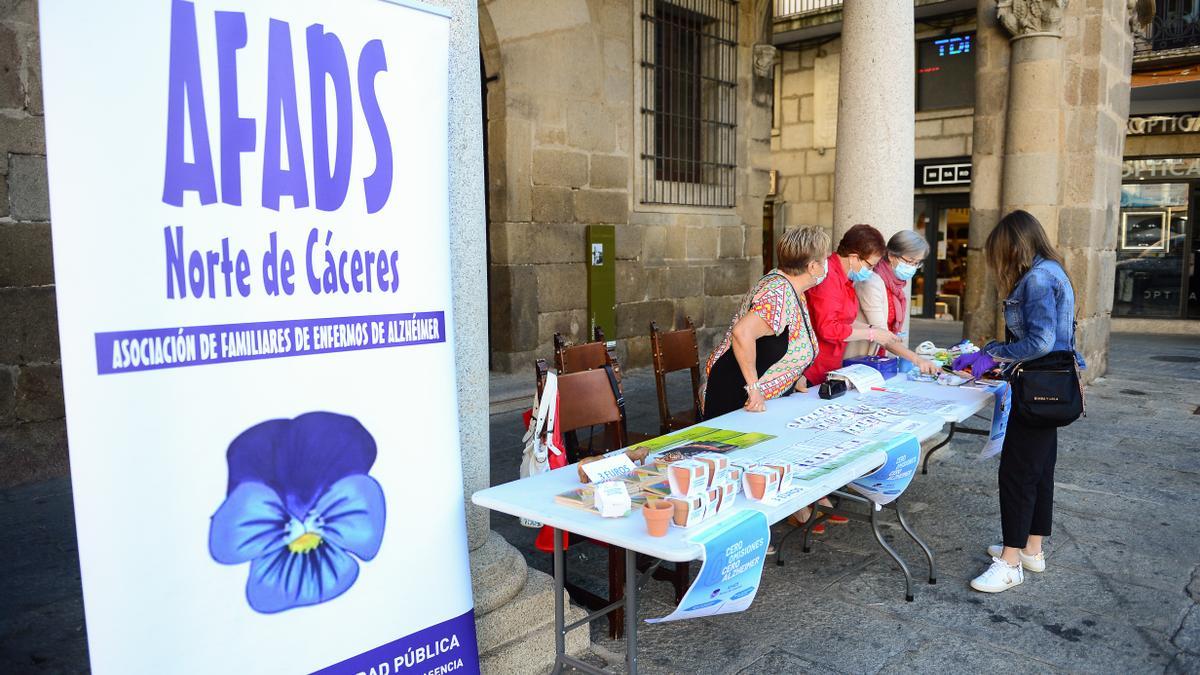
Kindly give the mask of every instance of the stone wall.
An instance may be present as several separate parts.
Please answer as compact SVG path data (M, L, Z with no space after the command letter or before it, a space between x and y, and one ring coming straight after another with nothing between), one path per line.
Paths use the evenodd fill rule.
M0 3L0 237L0 487L67 473L67 450L55 302L40 71L40 59L35 0Z
M1106 373L1115 272L1115 248L1120 212L1120 199L1126 122L1128 118L1133 44L1128 26L1126 3L1122 0L1080 0L1070 3L1064 18L1063 135L1060 156L1060 205L1057 242L1076 290L1077 344L1089 363L1089 379Z
M768 182L767 171L751 168L766 158L769 123L768 98L755 99L751 47L759 38L766 0L739 3L737 147L737 208L658 207L639 203L640 140L642 0L557 0L551 4L524 0L486 0L480 4L481 45L487 84L491 329L492 369L510 372L528 368L536 357L550 358L553 333L561 332L571 341L585 340L588 332L585 234L588 224L616 225L616 336L624 365L639 366L649 364L649 322L670 328L689 315L700 329L701 350L709 349L715 334L724 330L738 299L761 270L761 214Z
M824 43L786 45L781 48L771 146L771 167L779 172L776 199L782 218L776 225L777 234L785 228L816 225L832 229L839 65L842 43L840 36ZM968 156L972 151L972 108L916 112L914 147L916 160ZM914 41L946 32L920 27L913 37ZM953 33L974 30L974 20L963 20L952 28Z

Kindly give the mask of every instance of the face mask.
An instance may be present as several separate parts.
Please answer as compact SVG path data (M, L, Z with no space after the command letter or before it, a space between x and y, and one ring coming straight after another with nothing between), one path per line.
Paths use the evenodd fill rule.
M822 267L823 271L819 276L814 277L814 286L819 284L824 281L827 276L828 272L828 259L824 259Z
M904 262L900 262L892 268L897 278L903 281L907 281L913 278L918 268L914 265Z
M853 282L864 282L870 279L873 273L873 272L864 265L857 270L852 270L848 272L848 278Z

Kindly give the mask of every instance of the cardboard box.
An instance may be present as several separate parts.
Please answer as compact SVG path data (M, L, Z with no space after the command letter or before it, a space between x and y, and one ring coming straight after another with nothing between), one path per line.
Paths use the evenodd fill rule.
M757 463L743 460L735 460L730 462L728 472L728 476L734 483L735 491L740 491L742 486L742 476L745 471L758 467Z
M726 479L720 483L719 487L720 491L720 501L718 512L719 514L729 509L735 503L739 488L740 482L726 476Z
M595 487L594 502L595 508L602 517L613 518L625 516L631 510L631 496L624 481L615 480L598 483Z
M708 489L709 475L709 465L704 462L689 459L676 462L667 467L667 473L672 496L681 497L688 497L703 493Z
M687 497L669 497L668 500L673 504L674 512L672 519L672 524L678 527L690 527L704 520L708 506L708 496L705 492Z
M779 476L779 480L778 491L785 491L791 487L793 475L793 467L791 463L787 462L771 462L762 464L760 468L766 468L776 472Z
M729 467L729 461L726 456L718 453L706 452L695 454L692 459L703 462L709 466L709 475L708 486L711 488L724 476L728 473Z
M770 468L758 467L745 471L742 475L743 482L742 487L747 497L752 500L759 501L772 497L779 492L780 473Z

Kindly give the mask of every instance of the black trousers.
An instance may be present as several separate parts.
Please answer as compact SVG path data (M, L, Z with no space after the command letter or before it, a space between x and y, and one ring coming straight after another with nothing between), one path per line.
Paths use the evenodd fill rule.
M1009 420L1001 457L998 479L1003 541L1004 547L1025 548L1029 535L1050 536L1053 502L1054 471L1057 455L1057 428L1039 428L1027 426L1015 414Z

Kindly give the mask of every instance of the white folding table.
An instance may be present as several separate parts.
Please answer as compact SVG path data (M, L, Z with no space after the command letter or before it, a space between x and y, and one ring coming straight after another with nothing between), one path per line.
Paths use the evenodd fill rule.
M639 586L649 578L655 567L639 575L635 556L638 552L660 560L683 562L701 559L704 549L690 540L696 534L747 508L763 512L770 525L880 467L887 458L882 450L852 460L816 480L794 482L802 488L792 499L773 508L740 495L731 510L717 519L686 529L672 526L665 537L649 537L643 519L636 511L622 518L602 518L591 512L557 503L553 497L581 486L575 465L478 491L472 497L473 503L500 512L537 521L554 528L554 560L556 672L567 665L592 674L604 672L565 653L565 633L624 607L627 669L631 675L637 671L637 597ZM571 624L565 626L564 603L563 530L625 549L625 574L624 597ZM748 448L730 451L730 458L751 460L790 446L817 433L811 429L790 429L786 423L828 402L851 404L861 395L854 391L834 401L821 401L814 388L808 392L768 401L765 413L736 411L696 425L736 431L769 433L776 437ZM916 395L956 402L954 414L906 416L922 423L910 432L922 441L935 435L951 417L965 419L987 403L973 394L991 398L986 392L958 392L956 388L910 382L898 376L887 383Z

